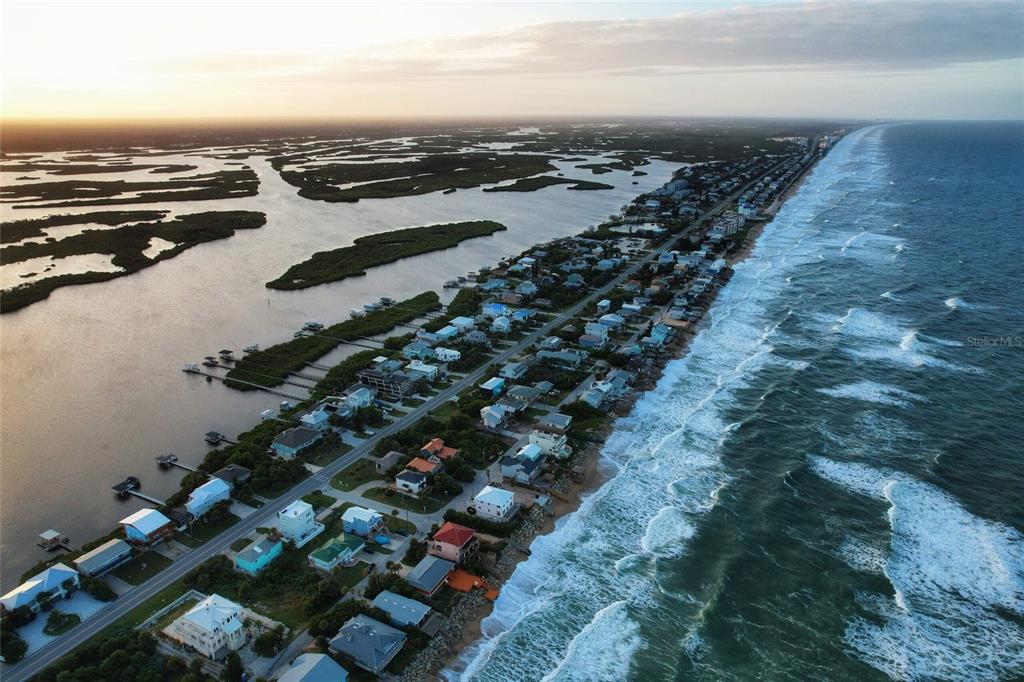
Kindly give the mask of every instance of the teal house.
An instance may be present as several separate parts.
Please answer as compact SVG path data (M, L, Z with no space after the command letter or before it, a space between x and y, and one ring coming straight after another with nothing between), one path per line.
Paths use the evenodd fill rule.
M263 537L236 554L234 563L237 570L252 575L256 575L283 552L283 542L280 536L272 535Z

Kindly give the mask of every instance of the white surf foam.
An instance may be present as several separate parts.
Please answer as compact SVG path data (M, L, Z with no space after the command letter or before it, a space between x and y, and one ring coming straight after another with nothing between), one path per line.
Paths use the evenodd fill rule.
M895 679L994 679L1020 673L1024 667L1024 628L1008 612L1024 619L1024 535L1010 527L972 515L945 491L900 472L877 469L863 464L839 462L821 457L810 457L809 466L819 476L853 492L888 503L891 540L883 571L893 586L894 596L861 595L861 603L882 620L857 618L848 624L845 640L863 660Z
M818 389L820 393L836 398L844 398L900 407L910 407L910 401L921 400L921 397L898 387L866 380L859 382L839 385L834 387Z

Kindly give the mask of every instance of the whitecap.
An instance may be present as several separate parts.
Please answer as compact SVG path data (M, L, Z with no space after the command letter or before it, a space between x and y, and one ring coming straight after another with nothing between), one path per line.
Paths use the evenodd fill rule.
M872 403L888 405L899 407L910 407L910 401L923 399L921 397L898 387L879 383L872 381L865 380L860 382L844 384L828 388L820 388L817 392L836 398L853 399Z

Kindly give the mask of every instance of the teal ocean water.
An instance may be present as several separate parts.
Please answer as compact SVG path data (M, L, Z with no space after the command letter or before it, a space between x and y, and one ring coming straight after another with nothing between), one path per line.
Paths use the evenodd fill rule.
M713 306L687 357L670 364L661 380L616 427L602 454L613 476L549 535L537 539L484 622L483 637L446 674L453 680L851 680L1022 679L1024 673L1024 269L1024 126L1017 124L910 124L863 128L841 142L779 213Z

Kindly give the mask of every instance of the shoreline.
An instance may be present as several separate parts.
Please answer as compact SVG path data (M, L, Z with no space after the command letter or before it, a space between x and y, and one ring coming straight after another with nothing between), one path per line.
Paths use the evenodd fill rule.
M686 356L704 318L726 281L714 293L703 308L699 320L676 327L677 338L665 347L666 352L655 361L647 371L638 375L633 392L622 402L610 411L598 437L581 453L584 476L580 482L569 481L565 490L561 491L568 499L556 501L551 515L546 517L543 523L532 531L524 544L528 548L536 538L553 532L558 521L579 510L584 499L597 491L614 476L601 472L601 452L608 437L614 429L614 421L630 414L637 400L654 388L663 375L665 366ZM783 192L771 215L753 225L737 248L725 256L730 268L750 257L757 242L767 225L774 221L779 209L793 197L823 157L819 157L806 167ZM428 678L440 681L447 679L440 674L441 670L452 669L464 652L482 638L482 621L493 613L494 603L486 601L469 611L470 617L463 625L459 638L452 643L441 667ZM500 584L504 585L521 562L528 560L530 556L517 552L508 574L500 577Z

